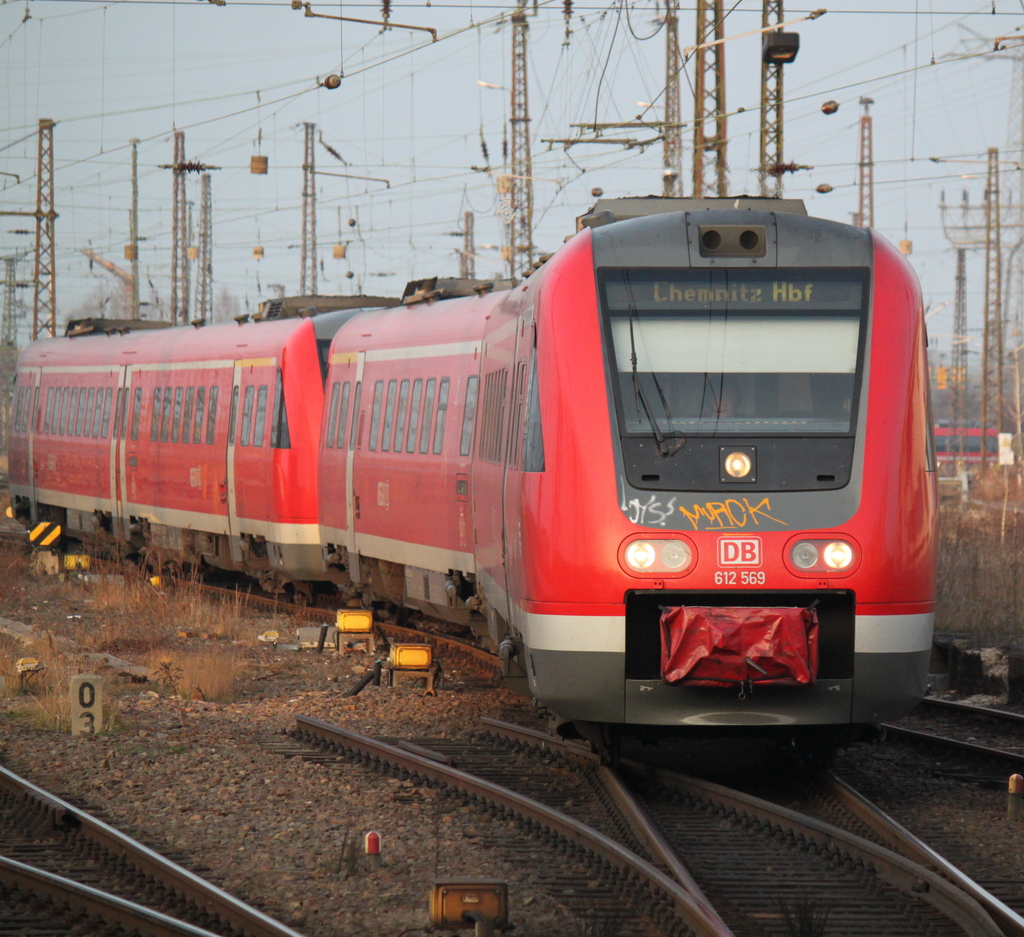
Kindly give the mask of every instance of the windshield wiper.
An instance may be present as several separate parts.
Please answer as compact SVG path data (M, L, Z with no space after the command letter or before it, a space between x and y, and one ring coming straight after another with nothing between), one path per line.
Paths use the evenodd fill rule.
M681 438L673 445L668 444L653 413L642 387L638 371L633 322L636 312L632 297L631 285L627 275L625 279L630 292L629 311L629 327L631 347L631 368L635 399L639 401L651 425L653 435L661 455L666 458L674 454L685 445L686 440L685 436ZM651 374L664 405L665 398L653 370ZM664 407L667 413L667 403Z

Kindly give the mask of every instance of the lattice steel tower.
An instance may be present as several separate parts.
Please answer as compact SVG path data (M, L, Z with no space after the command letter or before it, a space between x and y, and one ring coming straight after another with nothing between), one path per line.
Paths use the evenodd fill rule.
M185 194L185 151L184 132L174 131L174 153L172 165L173 191L172 216L171 293L170 319L173 326L188 321L189 298L186 243L187 229L187 210Z
M951 451L955 453L957 472L962 471L967 447L966 443L967 415L967 383L968 369L967 348L968 342L966 318L966 248L958 247L956 272L951 364L949 382L952 393L950 430L952 445Z
M54 186L53 129L55 122L51 119L40 119L39 125L37 171L36 238L35 250L32 340L36 339L42 331L51 336L56 335L55 268L55 233Z
M302 241L300 287L300 295L317 296L317 262L316 217L315 148L315 124L307 122L304 126L305 132L303 170L302 211Z
M761 73L761 93L759 171L759 195L781 197L783 190L783 174L780 168L783 162L783 63L766 61L762 56ZM762 28L783 24L783 0L764 0L762 14Z
M533 190L531 146L530 142L527 73L527 50L528 28L524 1L520 0L517 9L512 15L512 54L510 175L511 179L511 221L509 225L510 245L510 268L513 278L531 269L534 257L533 232Z
M130 305L129 316L133 319L140 318L139 286L138 233L138 140L132 139L132 199L129 220L129 248L127 254L131 263L132 283L130 287Z
M716 41L724 38L723 0L696 0L696 38L698 47L695 54L693 189L694 198L699 198L710 195L726 196L728 192L727 171L727 137L725 89L725 43L701 49L701 44L710 40L713 35ZM714 131L709 133L708 128L714 126Z
M874 103L870 97L861 97L859 102L864 108L859 124L858 192L858 210L855 217L855 225L859 227L873 227L873 156L872 121L869 111L870 105Z
M209 173L204 173L201 178L200 221L197 266L197 317L212 322L213 305L212 294L212 218L211 177Z
M666 0L665 22L666 38L665 82L665 110L663 136L663 196L670 197L682 195L682 153L680 79L680 58L678 34L678 0Z
M463 248L461 252L460 275L464 278L475 279L475 248L474 225L474 212L466 211L463 218Z
M1002 264L999 177L999 148L988 148L987 185L985 195L985 262L984 329L982 367L981 425L983 441L990 429L1003 431L1004 413L1004 350L1002 304ZM990 459L984 441L981 447L981 467L984 472Z

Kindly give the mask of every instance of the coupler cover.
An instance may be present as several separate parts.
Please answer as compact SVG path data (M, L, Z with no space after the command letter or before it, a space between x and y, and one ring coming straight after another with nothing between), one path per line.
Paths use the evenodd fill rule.
M661 634L661 674L665 683L698 686L726 687L768 683L786 685L814 684L818 668L818 618L814 608L777 607L683 607L663 607L660 620Z

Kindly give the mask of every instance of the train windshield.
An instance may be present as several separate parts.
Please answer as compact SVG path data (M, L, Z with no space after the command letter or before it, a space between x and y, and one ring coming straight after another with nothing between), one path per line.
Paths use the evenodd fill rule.
M782 269L767 271L744 269L633 269L600 269L599 281L622 430L627 434L736 436L846 434L852 431L859 380L867 272L862 270Z

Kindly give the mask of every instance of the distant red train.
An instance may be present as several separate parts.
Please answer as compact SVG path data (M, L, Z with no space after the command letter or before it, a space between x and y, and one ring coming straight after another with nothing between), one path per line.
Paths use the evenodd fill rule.
M768 199L684 200L650 198L600 201L573 238L524 282L504 291L466 283L411 284L403 303L225 325L105 334L97 321L89 333L37 342L18 361L10 487L18 517L59 521L69 535L172 561L244 570L272 589L324 590L416 609L471 626L501 652L509 674L524 677L533 696L592 738L609 743L626 726L757 729L806 745L908 712L924 694L933 627L936 493L922 306L917 279L900 253L872 231L808 217L801 202Z

